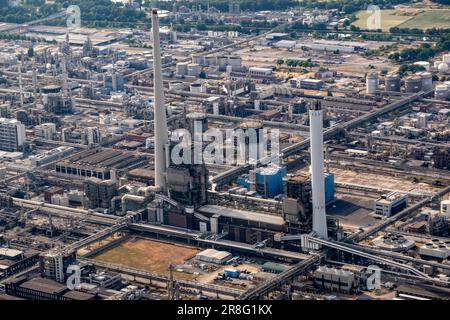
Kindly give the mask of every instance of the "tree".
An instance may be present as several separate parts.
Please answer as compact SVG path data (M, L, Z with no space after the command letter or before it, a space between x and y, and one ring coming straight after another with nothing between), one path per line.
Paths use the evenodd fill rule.
M32 58L34 55L34 49L32 46L28 48L28 53L27 53L29 58Z
M278 59L276 63L277 63L278 66L280 66L284 64L284 60L282 59Z

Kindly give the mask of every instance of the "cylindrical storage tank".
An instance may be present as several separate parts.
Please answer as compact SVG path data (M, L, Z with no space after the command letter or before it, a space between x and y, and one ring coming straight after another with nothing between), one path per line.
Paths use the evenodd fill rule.
M215 56L208 56L204 58L205 64L207 66L213 66L217 65L217 57Z
M182 81L173 81L169 82L169 90L174 91L182 91L184 89L184 85Z
M448 90L448 98L450 98L450 81L444 81L443 84L447 86Z
M194 64L205 65L205 56L201 55L192 55L192 63Z
M154 146L155 142L154 140L156 139L153 138L149 138L145 139L145 148L148 149L149 149Z
M424 68L427 71L429 71L430 65L430 63L426 61L418 61L413 64L419 66L420 66Z
M442 201L441 202L441 214L445 215L446 217L450 219L450 200L444 200Z
M400 92L400 79L398 75L387 75L385 79L385 89L386 91L395 92Z
M442 100L446 100L448 97L448 92L449 90L447 85L441 84L442 85L437 85L434 92L435 94L435 99Z
M448 64L446 65L450 65L450 53L446 53L448 54L444 54L443 57L442 62Z
M56 93L58 93L62 91L62 87L59 85L46 85L48 86L43 86L41 90L43 94Z
M241 71L242 67L242 58L238 56L229 56L228 59L228 65L232 67L232 71L237 72Z
M184 76L188 74L188 63L182 62L180 62L176 64L176 72L178 76Z
M194 138L194 135L198 134L202 134L208 130L208 121L205 113L199 112L192 112L187 114L186 115L186 119L188 127L189 132L191 133L191 137Z
M378 90L379 79L378 78L378 74L374 72L370 73L369 73L366 78L366 93L369 94L375 94Z
M429 72L421 72L420 75L422 84L421 85L421 90L426 91L432 89L432 74Z
M191 63L192 64L188 64L188 70L187 74L190 76L193 76L198 77L202 70L202 68L199 64Z
M440 63L438 67L438 71L442 73L447 73L449 70L449 64L445 63Z
M220 56L218 57L217 58L217 63L219 67L220 72L221 71L225 71L226 67L228 63L228 58L225 56Z
M416 93L420 91L422 87L422 80L420 76L411 76L405 79L405 91L408 93Z
M190 86L190 92L197 93L202 93L203 91L203 85L200 83L192 83Z

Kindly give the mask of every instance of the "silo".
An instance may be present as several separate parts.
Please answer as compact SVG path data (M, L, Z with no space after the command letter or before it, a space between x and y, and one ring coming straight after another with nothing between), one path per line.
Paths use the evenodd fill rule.
M205 65L205 57L204 55L196 54L194 55L192 55L192 63L194 64L203 65L201 66Z
M217 57L215 56L206 56L204 59L206 67L207 66L213 66L217 65Z
M188 74L188 63L184 62L180 62L176 64L176 72L178 76L184 76Z
M202 67L198 64L190 63L192 64L188 64L188 70L187 74L190 76L193 76L198 77L202 70Z
M432 74L429 72L422 72L417 74L419 76L420 74L421 80L421 90L426 91L432 89Z
M411 76L405 79L405 92L410 93L416 93L420 91L422 87L422 78L419 76Z
M440 63L438 67L438 71L441 73L447 73L449 69L449 65L448 64L443 62L444 63Z
M375 72L371 72L373 73L369 73L366 78L366 93L369 94L375 94L378 90L378 85L379 81L378 78L378 74Z
M228 59L228 65L232 67L232 71L237 72L241 71L242 67L242 58L239 56L229 56Z
M195 82L197 83L192 83L190 86L190 92L197 93L202 93L204 89L203 90L203 85L200 83Z
M439 85L438 84L435 88L435 99L442 100L446 100L448 97L448 93L449 89L447 85L443 84Z
M169 90L172 91L182 91L184 89L184 85L182 81L173 81L169 82Z
M448 54L444 54L443 57L442 62L448 65L450 65L450 53L446 53Z
M221 71L225 71L226 69L226 67L228 63L228 58L225 56L218 56L217 59L217 63L219 67L220 72Z
M194 140L195 135L201 135L205 132L208 130L208 121L205 113L199 112L192 112L187 114L186 115L186 123L187 121L188 130L191 134L191 136ZM201 137L196 137L201 139Z
M395 92L400 92L400 79L398 75L397 75L391 74L393 75L387 75L385 79L385 89L386 91Z

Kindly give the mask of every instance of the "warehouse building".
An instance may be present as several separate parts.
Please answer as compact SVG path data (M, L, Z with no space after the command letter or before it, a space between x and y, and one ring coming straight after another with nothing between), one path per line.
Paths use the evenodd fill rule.
M223 264L227 261L232 257L231 253L224 251L220 251L213 249L207 249L197 254L196 257L199 260L206 262L218 264Z
M81 177L94 177L105 180L111 179L111 170L119 171L120 170L125 170L131 167L135 168L141 163L147 163L149 159L147 156L138 156L131 152L119 150L97 148L95 149L88 149L76 154L75 155L56 164L56 172L71 175L75 175Z

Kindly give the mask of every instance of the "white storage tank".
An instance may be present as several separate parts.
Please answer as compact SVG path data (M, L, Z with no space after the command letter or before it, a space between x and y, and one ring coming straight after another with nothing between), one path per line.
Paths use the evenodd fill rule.
M378 90L378 86L379 82L378 75L376 72L371 72L373 73L369 73L366 78L366 93L369 94L375 94Z
M449 220L450 218L450 198L449 200L445 200L441 201L441 214L445 215Z
M229 56L228 59L228 65L232 67L232 71L236 72L240 72L242 68L242 58L239 56Z
M182 91L184 89L184 85L182 81L173 81L169 82L169 90L172 91Z
M435 99L442 100L446 100L448 97L448 92L449 90L447 85L443 84L439 85L437 85L434 92L435 94Z
M448 64L446 65L450 65L450 53L446 53L448 54L444 54L443 57L442 62Z
M419 66L420 66L424 68L427 71L429 71L430 65L430 63L426 61L418 61L413 64Z
M200 83L192 83L190 86L190 92L197 93L202 93L204 89L203 90L203 85Z
M444 73L448 72L449 68L449 64L447 63L443 63L445 62L441 63L440 63L438 67L438 71L442 73Z

